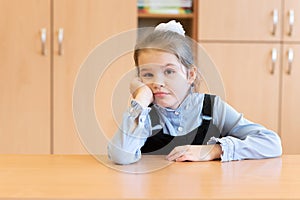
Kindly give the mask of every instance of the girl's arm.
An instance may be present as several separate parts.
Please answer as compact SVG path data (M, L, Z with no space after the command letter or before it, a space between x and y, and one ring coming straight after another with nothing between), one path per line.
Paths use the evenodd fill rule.
M140 81L139 78L136 78L131 81L130 90L132 94L133 99L131 103L130 107L127 112L124 113L123 120L121 126L116 133L112 139L108 146L108 155L110 159L116 163L121 164L128 164L136 162L141 158L141 153L140 149L144 144L147 139L151 134L151 125L149 113L151 109L147 106L153 101L153 95L151 89Z
M141 157L141 153L140 149L144 144L146 140L151 134L151 124L150 120L149 113L151 109L147 107L148 108L143 108L137 101L133 100L130 106L123 116L123 120L121 125L108 145L108 155L110 159L114 162L118 164L130 164L138 161Z
M212 138L209 142L209 144L220 143L222 148L222 152L221 157L222 161L226 161L248 159L258 159L276 157L281 155L282 153L281 141L278 135L274 131L266 129L266 128L258 124L252 122L244 118L242 114L239 113L229 105L227 104L218 97L216 97L215 101L213 117L213 123L217 125L217 126L221 132L222 138Z

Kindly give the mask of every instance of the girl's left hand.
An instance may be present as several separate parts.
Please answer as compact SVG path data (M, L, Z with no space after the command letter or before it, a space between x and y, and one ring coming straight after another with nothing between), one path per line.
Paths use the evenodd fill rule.
M172 161L208 161L220 158L222 153L222 149L220 145L219 144L216 144L212 145L187 145L175 147L167 156L167 160Z

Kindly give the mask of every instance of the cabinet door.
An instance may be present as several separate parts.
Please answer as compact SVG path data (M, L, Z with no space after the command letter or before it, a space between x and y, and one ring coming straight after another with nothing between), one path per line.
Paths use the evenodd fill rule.
M281 115L281 134L283 146L284 153L291 154L299 154L300 152L299 140L300 120L299 116L300 104L299 106L300 98L300 79L299 81L300 73L300 45L284 45L283 59L282 82L282 103L281 110L282 108ZM291 54L293 51L293 58L290 53L290 63L289 60L289 50Z
M254 122L259 123L275 131L278 131L278 127L279 81L279 75L280 71L279 67L280 61L278 56L280 47L279 45L246 43L241 44L235 43L204 43L203 46L211 57L220 71L223 81L226 94L226 101L231 105L239 112L243 113L246 118ZM273 47L277 52L277 58L272 65L271 54ZM271 71L274 66L274 71L272 75Z
M285 7L284 14L284 33L283 33L285 42L286 41L296 41L300 42L300 1L298 0L285 0L284 2L285 4L284 9Z
M242 40L257 41L276 41L280 40L281 34L281 0L268 0L266 1L256 0L199 0L199 25L198 30L199 40L233 40L238 41ZM273 26L273 12L274 10L278 11L277 25ZM273 27L275 28L275 33L273 36Z
M0 90L1 94L0 99L0 153L50 153L50 54L49 50L50 26L50 0L28 0L24 1L16 0L0 0L0 7ZM47 31L45 48L48 50L47 55L41 55L41 41L40 37L42 27Z
M54 0L54 27L54 47L53 51L54 57L53 82L54 118L53 122L54 128L54 153L87 153L80 142L74 123L72 108L72 94L76 76L79 71L80 67L92 49L105 40L115 34L132 29L137 27L137 18L136 1L132 0L127 1L111 0ZM64 35L62 44L63 54L59 56L58 52L59 46L57 41L58 30L62 27ZM104 118L109 113L101 113ZM118 66L123 68L127 64L122 65ZM110 120L106 126L110 126ZM117 46L113 48L119 48Z

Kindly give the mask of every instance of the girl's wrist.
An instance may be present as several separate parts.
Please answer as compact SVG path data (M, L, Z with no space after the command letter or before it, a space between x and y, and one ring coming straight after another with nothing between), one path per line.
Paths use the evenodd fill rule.
M146 98L140 98L138 94L134 99L135 101L139 103L142 108L146 108L152 103L150 101L145 99Z
M220 159L222 154L222 148L220 144L214 144L213 151L212 160L216 159Z

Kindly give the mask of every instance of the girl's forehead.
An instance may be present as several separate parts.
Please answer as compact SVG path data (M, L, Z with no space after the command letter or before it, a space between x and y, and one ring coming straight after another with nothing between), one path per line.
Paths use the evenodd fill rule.
M149 63L155 63L163 65L167 65L168 63L172 63L177 65L180 64L180 63L176 55L173 54L168 52L157 50L148 49L146 50L141 51L138 59L139 61L139 65L141 65Z

